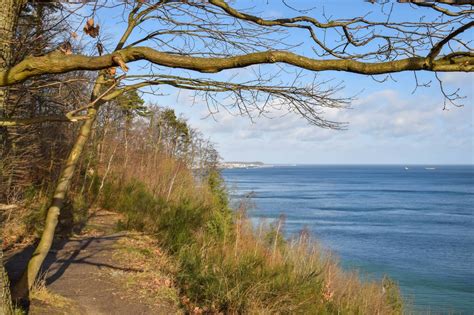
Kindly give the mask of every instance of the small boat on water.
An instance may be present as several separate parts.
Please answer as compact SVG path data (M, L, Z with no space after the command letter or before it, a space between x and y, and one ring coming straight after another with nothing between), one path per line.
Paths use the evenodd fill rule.
M404 168L405 170L409 170L409 168L407 167Z
M425 170L436 170L436 168L434 167L425 167Z

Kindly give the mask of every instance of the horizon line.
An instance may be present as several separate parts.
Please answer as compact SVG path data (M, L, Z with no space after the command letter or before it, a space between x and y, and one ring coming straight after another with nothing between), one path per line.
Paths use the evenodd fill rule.
M253 161L237 161L222 161L222 163L262 163L265 165L295 165L300 166L298 165L305 166L331 166L329 165L338 166L474 166L474 163L302 163L284 162L286 163L279 162L275 163L271 162Z

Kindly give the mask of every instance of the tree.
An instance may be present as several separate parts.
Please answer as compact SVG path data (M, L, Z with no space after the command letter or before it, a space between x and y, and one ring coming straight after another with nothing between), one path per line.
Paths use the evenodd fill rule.
M12 59L12 41L21 9L26 1L7 0L0 3L0 71L7 71L11 67ZM11 311L11 307L8 284L8 279L3 264L3 251L1 247L0 250L0 314L9 314ZM0 113L2 116L6 109L9 91L8 87L0 88ZM0 156L3 156L3 146L4 138L0 130ZM0 161L0 168L3 167L3 162Z
M55 122L51 123L25 124L19 123L40 117L65 117L65 113L79 106L84 102L84 92L88 90L87 78L78 72L56 75L46 75L29 80L10 89L6 106L3 107L2 118L13 123L9 126L0 126L1 147L0 154L0 203L14 203L21 200L25 187L37 187L41 189L45 178L57 176L56 166L59 159L64 160L64 150L61 149L69 139L69 135L76 132L69 126ZM67 33L64 22L58 17L59 7L35 3L26 5L21 14L12 44L13 48L13 57L12 64L20 61L29 55L39 55L47 53L50 47L57 45L57 41Z
M223 0L193 1L180 0L127 1L112 5L106 1L92 1L89 12L85 18L84 32L92 38L91 45L97 48L94 55L74 54L67 45L42 56L31 56L12 66L0 70L0 86L11 86L43 74L59 74L74 71L99 71L91 96L90 102L68 113L65 118L71 122L83 120L79 135L66 162L47 216L46 226L40 242L16 291L17 296L24 296L32 284L51 245L58 216L79 158L88 139L98 111L103 104L129 91L145 88L149 91L164 85L194 91L205 98L210 111L223 106L244 115L264 114L270 106L297 112L314 125L325 128L342 128L341 123L325 120L322 109L346 107L351 99L338 97L339 86L330 87L324 82L300 83L300 72L295 72L294 80L285 83L279 80L279 74L290 66L316 73L327 71L339 71L370 75L388 74L407 71L448 72L474 72L474 58L470 44L462 35L473 26L471 1L462 1L460 6L451 1L423 3L414 0L395 5L415 10L416 17L409 20L400 20L393 17L390 9L383 20L370 20L363 16L346 19L317 18L304 15L289 18L267 19L230 5ZM122 36L114 46L107 45L101 38L100 27L93 18L98 12L118 8L126 12L126 27ZM210 74L265 64L278 64L282 69L265 72L255 70L255 79L242 81L232 78L221 82ZM312 56L302 55L287 35L292 32L306 32ZM41 117L20 123L35 123L39 121L55 121L57 117ZM144 67L130 68L137 61L145 62L149 72L144 73ZM441 88L448 101L455 102L459 95L446 93ZM14 124L19 122L14 119L0 120L0 124ZM118 75L117 67L123 74Z
M67 127L63 124L52 123L32 124L24 123L39 117L61 117L61 112L66 111L81 101L82 93L87 85L86 78L79 76L77 72L58 75L44 75L9 88L4 94L4 105L1 109L1 117L5 121L14 123L0 126L0 204L20 202L26 187L33 188L47 188L47 178L55 178L58 174L57 169L58 159L63 160L68 147L67 142L71 133L71 126ZM58 13L61 8L57 4L51 5L40 4L35 2L16 7L15 15L17 19L11 33L10 46L11 65L32 54L39 55L49 52L49 45L55 45L56 40L64 34L64 24ZM2 225L6 224L1 213ZM6 287L2 292L8 292Z

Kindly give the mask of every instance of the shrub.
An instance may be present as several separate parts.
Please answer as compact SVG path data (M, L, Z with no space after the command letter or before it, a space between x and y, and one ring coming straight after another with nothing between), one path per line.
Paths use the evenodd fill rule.
M324 251L304 232L294 240L285 240L282 235L283 218L271 225L262 225L255 230L245 214L245 209L234 212L229 209L227 196L223 182L218 173L210 173L205 186L185 187L189 195L173 202L152 195L143 184L133 180L126 184L110 184L104 189L103 206L122 212L127 218L124 227L145 231L154 234L159 242L177 261L180 268L175 277L181 290L183 304L190 312L197 310L212 313L222 312L232 314L245 313L360 314L398 314L403 310L398 287L388 279L382 282L361 282L357 274L344 272L330 253Z

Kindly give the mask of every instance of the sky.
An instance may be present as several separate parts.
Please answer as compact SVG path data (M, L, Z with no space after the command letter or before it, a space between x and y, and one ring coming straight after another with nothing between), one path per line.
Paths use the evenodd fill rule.
M370 91L361 93L351 104L350 109L327 112L325 117L349 123L345 130L322 129L309 124L296 114L273 113L272 118L264 117L251 121L246 117L235 116L223 111L209 118L207 108L198 104L189 107L185 97L176 94L177 103L170 100L163 105L173 107L189 119L190 124L200 130L213 141L225 161L260 161L272 164L455 164L474 164L474 147L473 124L474 110L472 106L473 75L457 74L447 74L444 79L453 87L462 87L466 97L463 101L464 107L453 107L443 111L443 99L437 88L423 88L412 95L413 85L410 90L398 82L390 84L379 84L369 78L357 78L360 87L367 85L375 85ZM408 75L397 75L397 81L414 80Z
M348 123L346 130L329 130L313 126L296 114L282 111L271 111L267 116L251 120L247 117L236 116L222 109L211 117L203 100L193 99L189 92L166 88L160 96L145 95L146 101L173 108L179 114L186 118L193 127L198 129L215 144L224 161L260 161L271 164L457 164L474 164L474 111L473 104L474 74L446 73L440 75L449 91L459 89L466 98L462 100L463 107L448 106L448 110L443 110L443 97L432 73L419 73L418 79L425 82L432 81L431 87L419 88L414 92L415 84L413 73L401 73L393 75L393 79L380 84L370 77L339 72L325 72L319 75L322 80L333 79L344 84L345 89L340 92L341 96L358 96L351 103L349 109L325 111L325 118ZM317 1L314 13L323 10L328 15L348 17L374 10L373 18L381 17L373 5L361 1L356 7L353 1ZM254 12L262 12L262 16L274 18L297 15L297 13L281 5L281 1L263 1L256 5ZM395 11L401 17L419 13L404 9ZM304 34L296 33L292 39L295 43L307 40ZM308 7L309 1L288 1L294 6ZM216 76L222 80L236 74L234 70L229 73L222 73ZM311 57L311 52L304 46L298 52ZM244 77L247 69L242 69L237 75ZM472 40L473 34L472 29L465 35Z

